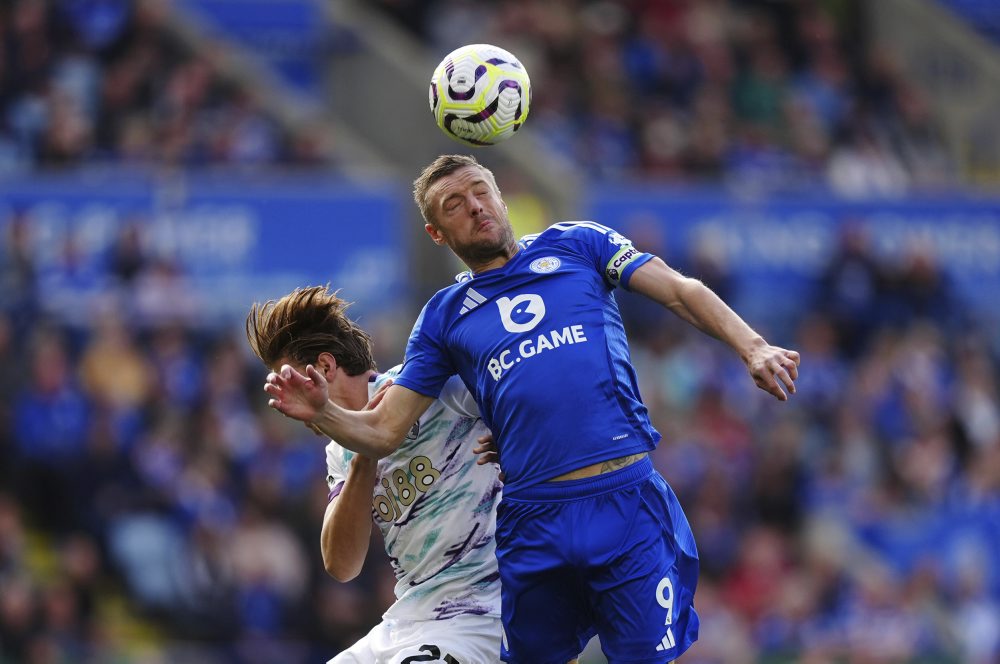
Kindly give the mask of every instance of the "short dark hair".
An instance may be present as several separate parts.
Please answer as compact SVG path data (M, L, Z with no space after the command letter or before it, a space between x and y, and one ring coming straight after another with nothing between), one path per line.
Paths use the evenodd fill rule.
M429 203L426 199L427 192L434 183L444 177L462 168L472 166L480 169L485 174L495 191L499 193L499 189L492 171L479 163L473 156L467 155L454 154L452 155L442 155L438 157L422 171L420 175L413 183L413 196L425 222L436 226Z
M358 375L376 369L370 335L344 314L350 304L329 291L329 286L314 286L295 290L279 299L251 305L246 321L246 333L251 348L267 367L272 368L282 359L287 358L301 364L315 364L321 352L329 352L349 375Z

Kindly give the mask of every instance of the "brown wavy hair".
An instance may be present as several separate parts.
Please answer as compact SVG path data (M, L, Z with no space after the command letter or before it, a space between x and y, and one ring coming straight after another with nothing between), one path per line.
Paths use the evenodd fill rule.
M344 314L350 303L340 299L335 291L331 293L328 286L314 286L296 290L278 299L252 305L246 320L246 334L252 351L270 369L286 357L302 365L315 364L321 352L329 352L346 372L352 376L376 369L370 335Z

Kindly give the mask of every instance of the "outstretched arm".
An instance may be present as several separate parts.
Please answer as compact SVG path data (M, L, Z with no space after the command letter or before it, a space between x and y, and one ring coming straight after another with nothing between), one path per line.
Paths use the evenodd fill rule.
M434 399L398 385L390 387L381 403L372 410L352 411L339 407L328 398L326 378L311 365L307 365L305 375L285 364L280 371L269 373L264 388L270 396L269 405L285 415L304 422L349 450L377 459L389 455L397 449L409 430Z
M723 341L737 352L745 363L756 385L782 401L788 398L782 386L792 395L795 391L794 382L798 376L799 354L795 351L770 345L743 320L710 289L697 279L686 277L670 267L659 258L655 257L635 270L628 284L629 288L658 302L700 330Z

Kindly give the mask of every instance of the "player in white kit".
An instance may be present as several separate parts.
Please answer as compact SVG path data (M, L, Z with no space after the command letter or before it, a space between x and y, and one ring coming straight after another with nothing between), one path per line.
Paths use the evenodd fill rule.
M413 664L419 662L445 662L449 664L486 664L500 661L500 585L495 556L494 535L501 485L497 466L478 462L474 452L479 438L489 433L479 417L477 407L461 380L454 377L437 400L419 419L396 450L380 460L354 453L331 441L325 450L330 497L320 537L326 571L342 582L359 574L367 552L372 520L378 525L396 576L396 602L383 614L383 621L361 640L332 659L331 664ZM346 408L360 410L398 372L398 367L382 374L376 373L369 335L343 314L347 304L322 286L297 290L275 301L253 305L247 319L247 336L254 353L271 369L289 364L303 371L312 364L323 377L328 398Z

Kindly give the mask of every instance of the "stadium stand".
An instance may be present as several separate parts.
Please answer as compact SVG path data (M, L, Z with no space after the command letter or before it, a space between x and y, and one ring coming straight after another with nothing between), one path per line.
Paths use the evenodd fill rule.
M478 42L509 44L528 65L537 95L531 118L551 150L559 151L599 180L727 181L769 189L830 186L851 196L954 185L952 164L923 94L905 78L890 55L855 37L863 10L857 3L837 3L838 14L815 2L789 3L667 0L620 2L419 2L384 0L380 7L442 54L461 43Z
M1000 10L995 3L989 2L989 0L941 0L941 4L965 19L979 32L1000 44Z
M261 368L248 355L238 319L209 326L183 263L152 250L143 218L122 224L108 252L95 262L75 261L74 245L50 247L25 209L9 203L0 185L0 663L99 662L323 662L364 634L391 602L394 581L376 543L359 579L344 585L325 577L317 537L326 497L320 441L266 409ZM744 367L721 347L624 292L620 298L644 397L664 438L653 459L680 496L698 540L703 568L696 601L703 633L683 664L860 661L988 664L1000 658L1000 347L995 309L973 306L937 255L921 244L900 248L895 262L861 225L844 222L792 301L781 303L781 321L756 320L772 340L803 352L802 376L791 408L777 410L747 382ZM598 183L694 183L782 193L828 187L847 199L952 191L963 185L933 121L932 104L884 51L849 47L865 30L855 3L722 1L514 2L379 0L381 9L423 41L433 62L452 45L477 39L510 42L529 67L536 90L530 128ZM339 169L206 61L183 46L147 3L19 0L0 5L0 173L36 177L55 171L125 168ZM747 292L742 273L709 247L683 254L677 265L737 301ZM380 367L394 364L413 318L400 317L392 327L374 329ZM98 294L85 308L51 298L65 283ZM980 249L991 248L998 218L976 208L969 215L986 219ZM654 233L641 237L643 248L670 256L677 248ZM51 278L52 254L59 255L59 280Z
M58 3L17 1L0 8L0 28L4 35L5 66L0 71L0 167L7 173L107 164L135 168L227 166L318 165L327 161L314 148L315 142L283 126L261 108L248 88L226 77L206 55L193 52L166 24L168 13L150 2Z

